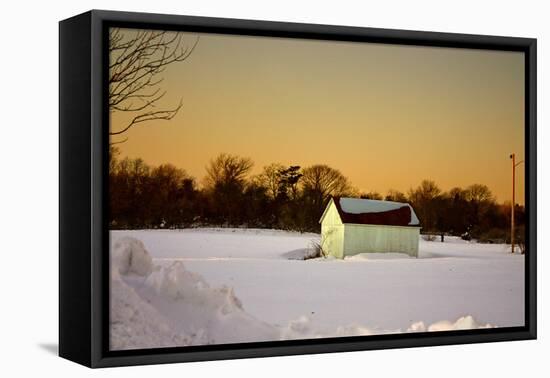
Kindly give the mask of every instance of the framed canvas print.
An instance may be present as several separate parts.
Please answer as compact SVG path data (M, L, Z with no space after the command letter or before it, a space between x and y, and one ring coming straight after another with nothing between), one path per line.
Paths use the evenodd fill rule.
M60 356L91 367L97 367L529 339L536 338L536 43L535 39L101 11L92 11L60 22Z

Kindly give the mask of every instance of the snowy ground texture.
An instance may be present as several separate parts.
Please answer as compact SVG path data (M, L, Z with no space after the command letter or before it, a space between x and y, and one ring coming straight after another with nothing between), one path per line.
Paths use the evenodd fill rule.
M358 255L341 260L327 259L299 260L308 252L312 241L319 241L319 235L255 229L190 229L186 230L111 231L111 346L113 350L311 338L515 326L524 325L524 256L510 254L508 246L472 243L448 237L445 243L420 241L419 259L398 253Z

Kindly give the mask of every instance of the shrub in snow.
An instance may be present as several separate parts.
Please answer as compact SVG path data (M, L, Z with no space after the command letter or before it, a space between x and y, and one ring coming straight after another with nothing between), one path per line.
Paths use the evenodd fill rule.
M118 270L119 274L126 275L132 273L141 276L148 276L152 271L153 265L151 257L140 240L130 237L124 237L115 241L111 253L111 263L113 268Z
M325 257L326 255L320 243L313 241L311 241L308 246L305 252L304 259L305 260L316 258Z
M290 251L283 254L284 257L290 260L305 260L318 258L322 257L326 257L326 256L320 244L314 241L310 241L307 247L295 250Z
M464 232L466 233L461 234L461 239L466 241L470 241L472 238L471 234L468 232Z

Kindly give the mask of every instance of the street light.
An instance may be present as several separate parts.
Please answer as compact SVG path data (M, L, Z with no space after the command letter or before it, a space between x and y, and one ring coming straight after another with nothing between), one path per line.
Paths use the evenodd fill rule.
M512 159L512 192L511 215L511 253L514 253L514 244L515 224L514 214L515 208L515 168L520 164L524 162L523 160L516 163L515 158L515 153L510 154L510 159Z

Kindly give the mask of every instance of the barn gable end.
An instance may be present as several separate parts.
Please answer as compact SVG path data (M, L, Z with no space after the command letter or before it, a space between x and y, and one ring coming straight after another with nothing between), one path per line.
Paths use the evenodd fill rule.
M331 198L324 211L318 223L330 225L340 225L344 223L341 217L340 213L337 208L335 202L333 198Z
M324 212L320 220L321 226L321 246L324 252L335 257L340 258L344 258L344 235L345 229L333 199L331 199Z

